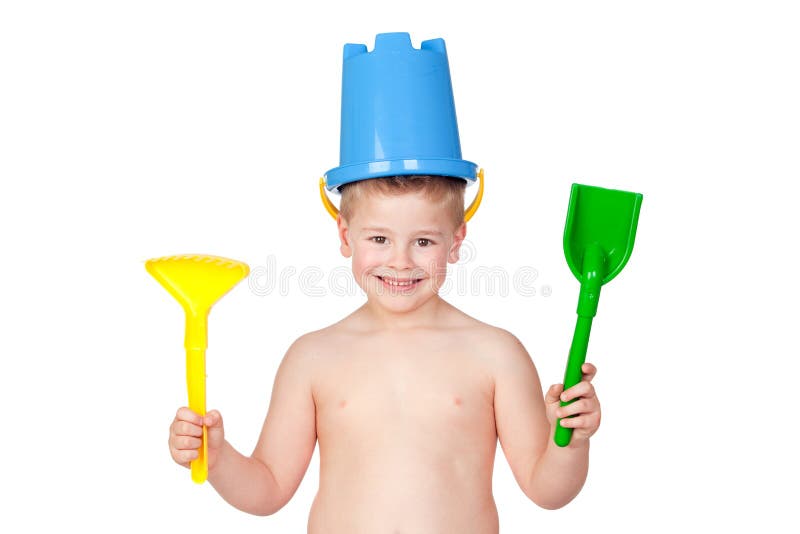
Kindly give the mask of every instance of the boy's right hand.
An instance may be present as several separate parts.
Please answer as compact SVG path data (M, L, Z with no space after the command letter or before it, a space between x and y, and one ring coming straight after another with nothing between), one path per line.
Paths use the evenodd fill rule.
M224 429L221 414L216 410L211 410L203 417L186 407L180 407L170 427L169 444L170 453L174 461L184 467L189 468L191 461L197 458L199 454L198 450L202 443L202 425L205 424L207 428L208 446L208 469L211 470L216 461L218 454L224 443Z

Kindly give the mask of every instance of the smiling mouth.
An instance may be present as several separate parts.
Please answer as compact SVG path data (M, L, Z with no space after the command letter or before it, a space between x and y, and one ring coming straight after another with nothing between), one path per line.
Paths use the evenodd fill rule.
M396 279L385 277L377 276L384 284L392 287L405 288L416 286L415 285L424 279Z

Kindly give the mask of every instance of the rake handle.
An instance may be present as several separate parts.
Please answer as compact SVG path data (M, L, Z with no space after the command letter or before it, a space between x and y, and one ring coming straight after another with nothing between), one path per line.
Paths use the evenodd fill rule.
M205 381L205 349L186 349L186 358L187 385L189 402L189 409L202 416L206 414ZM202 444L198 450L199 454L198 458L191 461L191 475L193 482L202 483L207 479L207 428L203 424Z
M196 413L202 416L206 415L206 376L205 355L207 343L207 321L208 309L197 313L187 312L185 345L186 349L186 372L189 408ZM191 477L194 482L200 484L204 483L207 478L208 468L207 427L203 424L202 443L198 450L198 458L191 461Z

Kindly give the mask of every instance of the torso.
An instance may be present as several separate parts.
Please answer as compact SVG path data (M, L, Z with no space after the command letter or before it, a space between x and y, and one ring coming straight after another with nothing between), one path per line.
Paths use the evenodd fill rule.
M312 383L320 457L320 486L309 516L308 534L390 534L423 533L497 534L498 517L492 493L492 476L497 440L494 416L490 341L492 327L460 313L445 328L425 329L402 332L364 332L346 320L316 333L321 357L316 361Z

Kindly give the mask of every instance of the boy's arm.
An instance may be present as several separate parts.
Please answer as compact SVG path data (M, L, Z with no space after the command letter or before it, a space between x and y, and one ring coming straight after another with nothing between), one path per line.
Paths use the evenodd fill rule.
M520 488L536 504L547 509L557 509L571 501L579 492L585 481L588 469L588 440L581 442L574 440L568 447L558 447L553 441L554 426L548 419L540 381L535 367L528 353L518 339L506 330L502 333L495 372L495 389L494 408L497 432L502 448ZM547 394L555 394L557 400L561 389L552 388Z
M275 513L287 503L297 490L310 462L316 443L316 410L311 391L311 365L308 360L312 354L307 336L302 336L290 346L276 373L269 407L258 442L251 456L247 457L237 452L227 442L223 447L214 469L209 471L209 481L225 500L237 508L258 515L269 515Z

